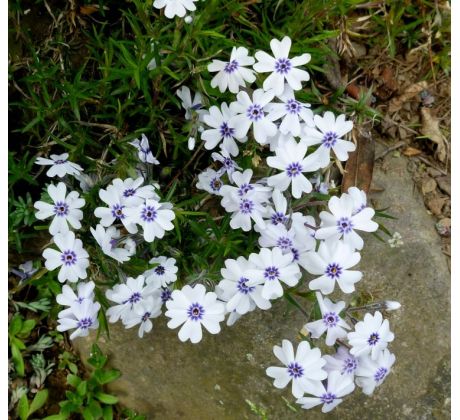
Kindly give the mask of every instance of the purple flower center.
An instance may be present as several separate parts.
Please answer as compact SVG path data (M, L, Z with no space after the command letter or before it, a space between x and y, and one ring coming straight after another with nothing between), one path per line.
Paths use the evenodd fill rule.
M349 218L345 217L341 217L337 222L337 226L339 233L343 234L347 234L351 232L353 229L353 224L352 222Z
M77 258L76 253L72 250L65 250L61 255L61 260L66 266L70 266L76 264Z
M93 320L89 317L85 317L87 318L83 318L78 321L77 328L86 329L87 329L93 325Z
M225 65L224 70L225 72L230 74L237 70L239 66L239 65L238 61L234 60L232 60Z
M142 316L141 320L142 318L142 322L146 322L149 318L151 314L150 312L144 312L146 313Z
M325 313L323 317L323 321L326 327L328 328L332 328L336 326L339 321L339 319L338 315L334 312L327 312L329 313Z
M210 184L209 184L212 190L217 192L221 189L222 185L223 185L221 180L219 180L221 179L217 177L212 179L211 178Z
M204 308L198 303L194 303L189 306L189 307L187 311L187 314L190 319L194 321L198 321L202 319L205 312Z
M274 266L269 266L271 267L267 267L264 272L264 277L269 280L274 280L278 279L280 274L278 268Z
M275 63L275 71L280 74L286 74L291 70L292 66L292 65L291 61L287 58L279 58Z
M58 159L59 160L55 160L54 163L55 164L59 165L62 164L66 163L67 162L66 160Z
M139 292L134 292L128 299L123 302L123 304L128 303L129 303L132 305L140 301L141 299L141 293Z
M300 255L299 251L295 248L291 248L292 258L293 256L293 261L298 261L300 257Z
M171 290L166 288L167 289L163 289L160 296L163 303L167 301L173 299L171 298L172 292Z
M299 114L301 110L301 103L294 99L289 99L286 104L286 109L288 113L293 114Z
M121 220L125 218L125 216L123 212L124 205L116 204L112 206L112 215L113 217Z
M116 247L118 243L118 239L116 238L114 238L110 240L111 249L117 248Z
M158 275L160 275L160 276L165 274L165 267L161 265L158 265L158 266L154 268L154 272Z
M304 372L304 371L303 367L296 362L291 362L288 366L288 373L291 377L295 378L299 378L303 376Z
M264 112L261 106L257 104L253 104L248 107L246 114L248 118L252 121L258 121L264 117Z
M238 190L238 194L240 197L244 195L250 191L254 189L255 188L251 185L246 183L244 184L242 184Z
M297 162L293 162L288 165L286 169L287 175L292 178L293 177L295 177L301 174L302 170L302 166Z
M293 244L289 237L279 237L277 241L276 246L284 250L291 248Z
M271 223L274 225L282 224L286 223L288 218L287 218L285 214L281 212L275 212L271 217Z
M248 199L242 199L239 206L241 213L246 214L251 214L254 208L254 202Z
M335 394L329 393L324 393L320 398L322 403L326 404L330 404L333 403L334 399L336 399L337 398Z
M123 193L123 196L126 197L130 197L134 195L136 191L136 190L132 188L130 188L126 189Z
M228 126L227 122L223 122L220 127L219 129L222 137L231 138L234 136L235 130L235 129Z
M152 222L156 219L157 215L157 211L156 211L155 207L151 206L146 206L142 209L141 216L142 220L146 222Z
M355 358L351 358L351 357L344 360L342 369L341 373L343 374L345 373L350 374L354 372L356 370L357 366L357 362Z
M380 338L378 333L376 332L375 332L371 334L368 340L368 343L370 346L374 346L379 342Z
M225 157L223 161L222 162L223 166L228 170L234 169L235 163L232 159Z
M336 144L338 137L338 135L334 132L329 132L325 133L322 140L322 144L327 148L331 148Z
M340 266L336 263L330 263L326 268L325 274L330 278L333 279L339 279L342 274L342 267Z
M69 207L67 203L62 201L59 201L55 203L54 208L54 212L56 216L61 217L67 216L69 212Z
M388 369L384 368L385 367L380 367L376 372L374 376L375 381L378 382L383 380L387 374L388 373Z
M247 294L252 292L255 288L255 286L248 286L247 283L250 280L244 277L242 277L238 280L237 287L238 291L243 294Z

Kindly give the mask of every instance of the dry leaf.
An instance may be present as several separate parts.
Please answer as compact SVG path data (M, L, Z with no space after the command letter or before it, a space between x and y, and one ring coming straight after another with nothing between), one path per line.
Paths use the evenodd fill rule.
M437 149L435 155L436 158L442 162L445 162L447 158L447 152L445 143L447 142L445 138L441 132L439 126L439 121L436 117L431 114L431 109L423 107L421 108L422 124L421 131L422 135L428 138L437 144Z
M422 188L421 186L422 192L425 195L436 190L436 188L437 184L435 180L431 178L424 178L422 182Z
M428 83L425 81L424 81L413 84L406 89L403 94L397 97L392 99L389 104L388 112L393 113L399 111L404 104L413 98L428 87Z
M446 200L445 198L437 197L436 197L427 201L427 205L432 214L436 216L440 215L442 213L442 209Z
M80 6L80 14L85 15L90 15L100 10L98 5L83 5L85 6Z
M408 147L402 152L405 156L409 157L416 156L422 153L422 151L418 149L412 147Z
M450 196L451 194L451 181L449 176L440 176L442 177L437 177L436 180L439 187L442 191L446 193Z

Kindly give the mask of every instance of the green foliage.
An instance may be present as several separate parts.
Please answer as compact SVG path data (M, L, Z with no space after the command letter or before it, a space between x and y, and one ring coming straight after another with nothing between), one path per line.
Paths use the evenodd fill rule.
M94 368L87 380L80 377L76 373L71 373L67 375L67 384L73 389L66 391L66 400L60 402L60 411L57 415L45 417L49 420L67 419L73 414L79 414L85 419L102 419L107 420L113 418L113 405L118 403L118 398L105 392L104 391L104 385L114 381L120 377L120 372L115 369L107 369L105 366L107 362L107 357L103 354L98 346L94 344L91 351L91 355L87 362ZM69 356L67 355L64 362L61 358L62 366L70 365L72 372L75 370Z
M48 389L43 389L45 390L38 391L30 404L27 398L27 395L23 395L20 399L18 405L18 415L20 420L24 420L28 419L31 415L42 407L43 407L46 402L48 398Z

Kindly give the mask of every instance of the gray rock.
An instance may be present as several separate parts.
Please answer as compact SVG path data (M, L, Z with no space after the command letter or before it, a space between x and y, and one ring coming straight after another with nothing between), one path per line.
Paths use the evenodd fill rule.
M370 196L375 208L387 208L398 220L380 219L389 230L400 232L405 244L399 248L392 248L369 235L362 255L361 268L364 272L364 278L359 284L358 292L372 295L375 300L389 299L398 301L403 305L400 310L388 313L391 328L396 336L390 348L397 358L393 372L370 398L357 390L326 418L349 419L450 419L450 274L432 218L427 214L421 196L413 186L405 158L387 156L383 165L375 169L374 179L385 191ZM177 339L177 330L168 330L165 318L154 320L153 332L138 340L136 329L126 330L120 325L111 326L111 340L99 339L101 348L110 355L111 364L121 370L124 375L110 387L123 404L147 415L148 419L256 419L245 400L249 400L267 411L269 419L325 418L318 408L306 412L296 405L289 389L279 390L273 387L272 382L265 374L265 368L278 363L271 349L284 338L294 341L299 340L298 333L306 321L305 317L295 309L287 311L286 301L278 301L270 311L256 311L245 316L232 327L225 327L217 337L206 333L200 344L182 343ZM95 335L87 339L76 340L75 345L85 360ZM295 407L297 413L288 407L288 403ZM336 298L345 298L338 293Z

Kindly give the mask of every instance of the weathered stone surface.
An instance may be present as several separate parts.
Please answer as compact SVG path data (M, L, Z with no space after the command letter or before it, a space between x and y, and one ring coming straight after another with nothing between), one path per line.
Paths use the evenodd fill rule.
M371 398L357 391L326 418L342 419L450 419L450 275L433 219L427 213L419 193L414 189L405 158L387 156L383 166L375 169L375 181L386 190L370 196L376 209L390 207L388 212L396 216L397 220L381 219L387 228L402 234L404 245L399 248L391 248L368 235L362 258L361 268L365 275L359 286L360 291L372 294L376 300L387 299L398 300L403 305L401 310L387 314L396 337L390 348L398 357L393 372ZM271 311L256 311L244 317L231 328L225 327L223 332L215 337L205 333L203 341L196 345L179 343L177 332L167 329L165 319L154 320L154 332L139 340L135 329L127 331L116 324L111 330L111 341L101 340L100 345L111 357L111 364L122 371L123 377L112 385L112 389L124 404L146 414L149 419L235 419L256 418L245 401L247 399L266 409L270 419L325 418L318 409L305 412L298 407L296 413L287 407L286 400L295 406L295 400L288 389L282 391L275 389L265 373L265 368L276 363L271 348L285 338L295 341L298 331L306 321L298 311L286 312L286 303L280 300ZM88 355L93 336L86 340L75 342L84 359Z

